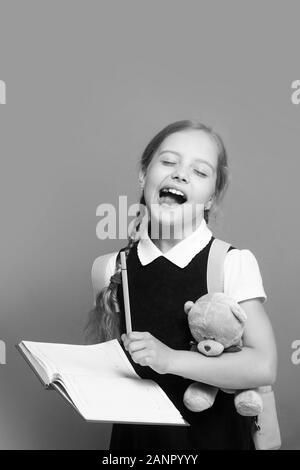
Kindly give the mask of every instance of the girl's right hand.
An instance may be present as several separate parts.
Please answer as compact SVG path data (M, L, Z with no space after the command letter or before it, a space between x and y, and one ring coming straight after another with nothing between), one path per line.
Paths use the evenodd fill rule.
M173 358L174 350L167 346L148 332L139 332L135 331L127 334L123 334L121 338L124 344L125 349L129 352L133 361L138 364L144 366L149 366L158 373L165 374L169 371Z

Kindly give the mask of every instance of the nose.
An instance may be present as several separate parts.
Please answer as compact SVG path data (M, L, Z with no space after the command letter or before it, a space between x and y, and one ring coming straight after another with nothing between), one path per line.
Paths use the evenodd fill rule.
M185 181L183 182L188 182L188 178L187 171L183 166L178 166L174 171L172 175L172 178L176 180Z

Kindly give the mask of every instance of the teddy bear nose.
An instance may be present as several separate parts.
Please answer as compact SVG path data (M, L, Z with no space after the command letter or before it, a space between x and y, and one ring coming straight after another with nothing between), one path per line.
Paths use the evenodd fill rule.
M210 351L211 347L207 345L205 345L204 348L207 352Z

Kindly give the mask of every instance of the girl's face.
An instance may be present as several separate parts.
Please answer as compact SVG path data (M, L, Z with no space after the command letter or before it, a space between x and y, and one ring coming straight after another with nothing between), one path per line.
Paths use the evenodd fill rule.
M144 195L147 208L151 216L151 222L161 225L176 225L184 223L184 229L196 229L202 221L204 214L204 205L208 210L211 205L216 183L218 159L217 145L205 131L199 130L186 130L171 134L164 140L153 156L145 175L141 175L144 180Z

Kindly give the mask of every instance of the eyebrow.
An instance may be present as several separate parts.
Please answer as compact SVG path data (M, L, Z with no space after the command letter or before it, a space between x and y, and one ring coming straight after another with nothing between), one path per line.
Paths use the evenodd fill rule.
M216 170L212 164L205 160L200 158L199 158L194 159L199 162L204 163L210 167L215 172ZM159 153L159 155L160 155L164 153L172 153L181 158L182 158L182 155L178 152L171 150L164 150Z

